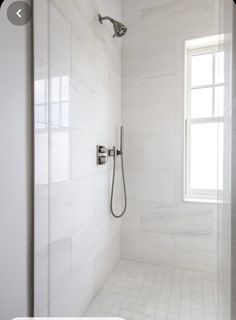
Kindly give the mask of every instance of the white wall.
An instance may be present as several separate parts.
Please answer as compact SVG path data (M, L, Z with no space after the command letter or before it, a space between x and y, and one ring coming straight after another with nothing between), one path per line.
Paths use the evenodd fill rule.
M0 214L1 218L0 227L0 251L1 255L0 272L0 320L9 320L21 316L29 316L30 304L30 286L29 279L30 273L29 262L30 254L29 250L30 220L32 212L30 205L31 196L30 185L30 177L31 136L30 121L31 111L31 26L17 27L10 23L7 18L6 11L9 5L14 1L5 0L0 12L0 113L0 144L1 148L0 165Z
M128 28L128 34L123 43L123 120L126 131L126 144L125 148L127 175L128 205L128 211L124 219L122 249L122 257L127 259L216 273L217 265L217 242L216 227L217 221L216 208L212 205L188 203L183 203L183 150L184 96L184 41L210 35L218 34L218 0L181 0L177 1L169 0L149 0L145 1L123 0L123 19Z
M99 13L121 20L121 1L72 0L68 1L58 0L45 1L37 0L35 4L35 28L36 110L35 124L36 142L36 256L36 304L35 309L36 315L65 316L81 316L91 300L115 266L120 257L121 222L111 217L109 208L111 177L111 161L105 167L97 167L96 162L96 145L101 144L110 147L119 143L119 129L121 122L121 43L119 39L114 39L112 25L108 22L100 25L97 17ZM119 208L120 190L118 180L116 199ZM59 99L64 101L60 112L59 107ZM47 97L49 97L49 116L47 112ZM48 131L48 117L51 121ZM61 80L61 87L57 86Z

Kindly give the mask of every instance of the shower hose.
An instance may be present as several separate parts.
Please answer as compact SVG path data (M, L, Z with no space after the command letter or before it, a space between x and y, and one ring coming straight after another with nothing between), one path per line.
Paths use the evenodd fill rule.
M127 208L127 196L125 180L124 168L123 151L117 152L116 148L114 146L113 151L113 174L112 183L111 194L110 209L113 216L113 217L117 218L121 218L125 213ZM113 207L114 193L114 189L116 173L116 158L120 153L121 159L122 176L123 184L124 196L124 200L125 202L123 211L119 214L116 214Z

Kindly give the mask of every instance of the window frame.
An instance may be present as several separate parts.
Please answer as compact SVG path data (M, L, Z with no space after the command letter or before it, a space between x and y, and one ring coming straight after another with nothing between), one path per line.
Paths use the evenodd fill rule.
M209 202L215 202L222 196L222 192L219 188L215 189L195 189L191 188L191 126L194 124L214 123L219 124L221 123L224 124L224 116L215 116L215 109L216 105L215 100L215 88L223 86L225 89L225 82L221 83L215 83L215 69L216 61L215 56L217 52L224 52L220 48L218 42L213 44L195 46L191 47L186 45L185 50L185 105L184 128L184 201ZM212 72L213 80L212 84L206 85L192 86L192 56L205 55L207 54L213 54ZM192 105L191 100L192 89L212 88L212 117L191 118L191 109ZM217 136L219 133L217 128L217 130ZM218 163L218 158L216 160Z

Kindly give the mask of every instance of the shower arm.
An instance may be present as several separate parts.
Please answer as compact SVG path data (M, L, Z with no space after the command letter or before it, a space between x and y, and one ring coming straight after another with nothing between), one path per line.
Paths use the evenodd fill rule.
M110 22L114 23L115 20L108 16L102 17L99 13L98 18L100 23L102 24L103 22L103 20L109 20Z

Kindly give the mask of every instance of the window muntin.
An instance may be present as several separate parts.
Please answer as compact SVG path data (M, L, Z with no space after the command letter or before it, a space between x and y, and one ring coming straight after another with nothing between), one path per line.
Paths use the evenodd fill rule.
M214 200L223 188L223 135L224 127L223 120L224 98L224 53L218 50L218 46L212 46L190 49L186 49L186 101L185 124L185 199L210 200Z

